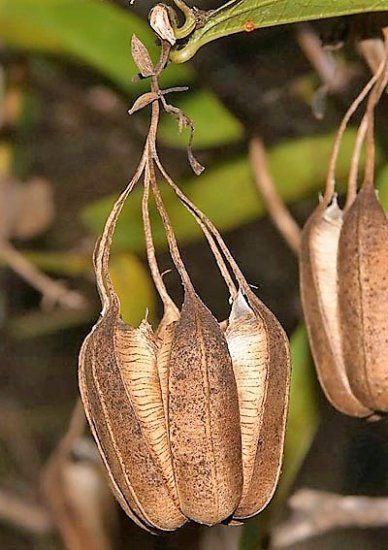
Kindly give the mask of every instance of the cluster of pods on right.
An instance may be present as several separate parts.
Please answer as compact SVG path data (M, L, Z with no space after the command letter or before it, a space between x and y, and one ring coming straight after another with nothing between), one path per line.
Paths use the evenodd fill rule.
M388 78L388 56L381 63L378 71L349 109L338 132L325 193L320 203L303 229L300 258L301 296L310 343L320 383L327 398L336 409L345 414L357 417L379 417L388 411L388 221L374 185L374 171L375 157L373 127L375 106L386 89ZM367 95L368 101L365 115L360 125L350 172L346 202L343 209L339 207L334 187L334 174L336 157L343 132L352 114ZM357 176L360 153L364 141L366 141L366 160L364 180L357 193ZM384 32L386 42L388 32Z

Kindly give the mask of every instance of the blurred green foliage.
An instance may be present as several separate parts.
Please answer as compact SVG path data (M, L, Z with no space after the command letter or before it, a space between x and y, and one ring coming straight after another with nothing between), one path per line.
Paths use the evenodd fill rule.
M294 332L291 339L292 375L291 379L290 404L285 445L285 451L282 475L280 484L275 497L275 502L283 500L290 488L309 449L318 427L319 417L319 410L317 398L317 381L310 352L307 334L304 326L300 325Z
M220 230L230 230L265 215L265 207L253 181L248 156L240 156L234 159L225 161L207 169L199 178L193 177L183 183L182 188L192 201L207 214ZM280 194L286 202L294 202L323 190L327 167L334 139L334 133L283 142L269 150L269 166ZM128 200L122 212L116 230L114 243L117 249L127 248L133 251L141 251L144 247L143 231L140 216L141 189L137 189ZM200 237L202 233L194 220L177 201L172 190L163 185L163 193L167 207L179 241L183 243ZM88 205L82 212L82 218L86 225L97 235L101 233L104 224L115 198L109 197ZM337 165L337 178L340 191L347 177L356 133L350 128L344 136ZM155 243L157 247L164 247L166 243L163 229L156 212L153 208L151 214L153 223Z
M127 252L115 254L112 258L110 264L110 272L113 284L120 301L120 309L123 320L133 326L138 326L145 317L151 322L155 319L155 295L153 285L147 270L136 256Z
M377 178L376 182L376 186L378 190L380 201L384 209L388 212L388 165L384 165L379 172Z
M203 89L199 89L187 94L182 94L173 99L173 104L178 107L193 120L195 127L194 145L196 149L223 145L240 140L244 134L243 126L219 101L215 95ZM186 148L190 134L188 129L179 132L176 120L170 116L163 116L161 119L158 132L158 138L163 144L178 147Z
M144 43L156 62L159 52L155 38L147 23L127 9L121 9L108 2L96 0L0 0L0 35L3 41L12 46L25 49L72 57L81 61L100 71L122 89L127 90L134 86L131 78L138 72L130 54L130 39L134 32ZM163 76L162 85L181 80L188 81L193 74L188 66L167 68Z

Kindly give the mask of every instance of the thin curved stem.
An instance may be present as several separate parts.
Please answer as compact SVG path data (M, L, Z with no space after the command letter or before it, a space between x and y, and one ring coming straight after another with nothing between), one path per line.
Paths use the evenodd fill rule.
M102 315L112 303L115 295L114 289L109 270L110 249L112 244L113 236L119 216L127 198L140 179L144 171L148 159L154 155L156 150L156 136L159 119L160 109L158 101L153 101L152 108L151 121L145 144L144 151L134 176L116 201L106 221L103 232L96 246L94 254L94 263L96 274L96 280L103 307ZM165 42L162 42L163 46L159 62L158 69L160 71L164 62L169 50L165 48ZM151 80L152 86L152 90L158 92L159 88L156 75Z
M368 130L371 117L373 118L373 111L385 88L387 83L388 48L386 43L383 48L385 55L384 59L380 60L380 64L385 62L385 70L382 71L382 81L379 86L378 80L376 83L374 89L369 97L367 109L358 130L349 175L346 202L343 210L347 210L353 202L357 194L358 184L358 177L359 165L362 148L368 131L372 131L372 138L369 134L369 148L372 141L372 151L367 151L367 158L365 170L365 176L373 185L373 178L375 159L375 155L373 133L373 127ZM372 166L368 165L371 161Z
M140 179L145 167L146 154L144 152L134 176L128 185L116 201L106 221L103 232L96 246L93 259L95 268L97 285L103 306L102 315L112 303L115 293L109 270L110 249L112 244L113 236L118 219L120 213L128 196Z
M323 199L324 203L329 203L335 191L335 171L341 143L344 133L351 118L362 102L368 95L371 90L380 77L385 65L385 60L379 66L377 71L368 82L360 93L352 103L344 116L337 132L331 155L327 177L325 191Z
M230 274L213 234L212 229L207 226L212 226L210 221L204 213L193 203L189 199L175 183L166 171L158 158L156 158L155 161L159 170L168 183L172 188L184 206L194 218L203 231L205 236L212 251L221 274L229 290L230 294L233 299L237 296L237 289Z
M271 218L278 230L294 253L298 256L299 252L301 239L301 229L282 200L277 190L269 169L264 143L259 137L254 137L250 142L249 149L251 164L257 187L262 196Z
M374 117L375 109L388 83L388 40L386 40L385 49L384 69L380 79L376 84L369 98L366 113L368 124L366 138L366 147L367 151L365 169L363 186L374 187L375 159L376 154L375 150L374 127Z
M154 171L153 161L152 159L148 161L148 166L150 177L151 190L155 200L156 206L162 221L165 231L171 256L172 259L177 270L186 289L194 290L192 283L183 262L169 216L164 204L156 179Z
M368 126L368 118L366 114L365 114L358 129L356 140L352 157L348 181L346 200L344 207L345 211L350 207L356 197L357 193L358 185L358 179L359 165L362 149L364 143L367 130Z
M156 288L163 303L165 308L172 307L177 310L175 304L169 294L162 278L156 258L155 248L152 234L152 230L149 211L150 174L146 165L144 183L144 189L142 203L142 213L147 256L148 262L153 280Z
M241 288L245 291L250 288L245 278L225 243L219 232L212 222L205 216L199 208L194 205L190 200L174 182L165 171L158 158L154 159L158 167L161 172L182 202L191 210L197 213L197 214L201 219L215 239L224 256L228 262Z

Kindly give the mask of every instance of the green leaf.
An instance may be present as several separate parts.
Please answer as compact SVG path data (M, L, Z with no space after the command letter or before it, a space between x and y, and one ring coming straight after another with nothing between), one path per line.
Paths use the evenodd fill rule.
M183 63L190 59L205 44L222 37L244 31L246 23L250 24L250 29L300 22L360 13L384 11L388 9L388 0L378 0L373 2L367 0L254 0L231 0L205 17L205 23L192 34L184 47L171 52L170 59L176 63Z
M130 53L130 42L132 34L136 33L150 51L153 59L157 59L159 49L156 44L155 37L146 23L127 9L121 9L107 2L91 0L0 0L0 36L3 41L11 45L34 51L40 51L70 55L97 69L125 90L138 85L132 83L132 77L138 72ZM163 85L189 79L192 73L188 66L177 72L175 67L168 67L161 81Z
M192 118L195 126L195 132L193 144L195 148L205 148L222 145L239 140L243 137L243 126L222 104L213 93L202 89L187 94L179 95L171 102L176 106L183 110L185 114ZM186 148L190 135L188 128L181 133L179 133L177 121L171 116L164 115L161 119L158 131L158 139L166 145Z
M148 311L148 318L151 322L155 314L155 296L153 290L153 286L147 271L141 262L136 256L126 253L119 253L112 256L110 263L110 272L115 290L119 296L122 318L128 323L134 326L138 326Z
M193 178L184 183L182 188L198 207L204 211L220 230L230 230L264 215L265 209L252 178L248 157L239 157L207 169L200 177ZM335 135L330 134L288 141L276 146L269 151L269 165L281 196L287 202L292 202L322 190ZM141 208L141 189L136 189L128 199L120 217L115 234L114 247L140 251L144 249L143 229L139 213ZM182 207L170 188L162 184L162 192L180 244L199 238L202 233L193 219ZM82 219L89 229L97 235L101 233L103 226L116 197L108 197L87 206L82 212ZM339 182L346 180L355 139L355 130L349 129L344 136L337 166L337 178ZM155 209L151 209L154 232L155 243L158 248L164 247L166 243L163 229Z

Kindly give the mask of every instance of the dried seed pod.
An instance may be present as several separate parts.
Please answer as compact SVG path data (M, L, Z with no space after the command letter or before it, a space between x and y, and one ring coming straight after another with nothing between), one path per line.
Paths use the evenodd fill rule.
M387 367L388 343L388 221L385 213L376 196L376 192L372 185L364 185L351 206L345 215L339 243L338 268L339 296L339 307L345 366L350 385L356 397L372 410L380 412L388 412L388 372Z
M282 460L290 380L290 358L287 338L279 323L273 315L252 292L238 266L217 230L207 218L166 175L167 180L185 206L194 217L204 232L225 282L234 298L230 319L219 324L226 336L237 384L239 402L240 430L242 435L243 483L242 499L229 522L235 524L246 518L255 515L267 505L273 494L277 484ZM230 272L231 270L242 291L237 291Z
M163 51L151 79L151 93L140 99L140 103L152 102L152 120L142 159L133 179L114 205L95 253L95 271L103 308L100 320L85 341L80 354L80 389L88 420L109 474L113 491L127 514L143 527L150 530L174 530L190 519L210 526L225 520L236 521L256 514L267 504L274 491L279 474L283 448L290 368L287 340L277 320L253 294L218 232L207 218L183 194L163 169L156 151L156 133L159 114L159 103L152 94L156 94L164 107L192 126L179 110L163 102L157 78L167 60L168 46L162 39ZM137 330L121 321L119 302L109 275L109 253L114 229L121 209L130 192L144 173L142 211L148 262L155 285L165 308L165 314L155 335L145 319ZM227 332L233 363L226 338L218 322L196 294L183 262L172 226L156 180L155 167L159 170L200 225L205 234L232 296L236 295L236 280L244 290L235 299ZM168 293L157 263L149 211L149 193L151 192L164 227L172 260L183 284L186 296L180 313ZM133 45L139 68L148 73L150 60L145 58L143 45L134 40ZM151 20L162 28L169 14L165 6L160 14L154 10Z
M280 473L283 451L290 379L290 357L287 337L276 318L253 293L248 291L245 299L240 291L232 307L230 322L226 332L226 336L230 350L237 383L239 398L244 480L242 498L232 517L236 520L246 519L258 513L268 504L274 493Z
M140 525L148 529L173 530L184 524L187 518L179 511L173 476L168 437L156 360L156 345L149 325L145 322L137 329L128 326L120 319L117 299L113 298L111 304L84 343L80 355L80 389L87 416L109 474L113 491L127 514Z
M241 440L237 390L230 357L225 339L216 320L192 289L186 289L180 318L176 325L171 351L169 366L169 392L168 419L172 456L179 501L182 512L192 520L209 525L213 525L229 517L236 508L241 497L242 485Z
M345 368L342 351L341 334L338 306L337 279L337 253L342 223L342 213L335 198L330 205L325 200L319 205L306 224L302 234L300 258L301 298L310 342L319 380L327 398L336 409L348 415L361 417L368 416L372 412L354 395L349 383Z
M168 410L169 392L168 388L169 372L169 366L172 343L179 315L178 311L170 305L165 308L165 312L162 320L160 323L156 333L157 347L157 365L161 390L166 423L169 415Z
M264 411L264 404L267 392L268 379L269 347L268 336L263 320L257 318L248 304L240 290L233 302L228 324L225 335L232 361L237 387L239 404L241 437L242 442L243 478L243 489L240 504L244 501L252 479L256 454Z

